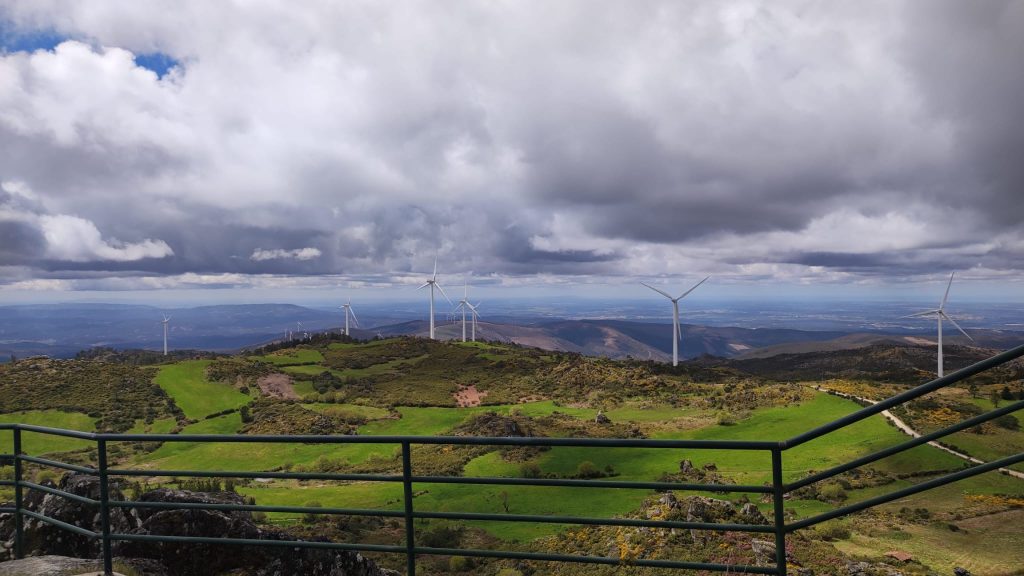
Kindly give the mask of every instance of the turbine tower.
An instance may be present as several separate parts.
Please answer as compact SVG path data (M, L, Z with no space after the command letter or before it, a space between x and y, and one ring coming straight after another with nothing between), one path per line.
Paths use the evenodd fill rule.
M437 260L435 256L433 276L417 289L421 289L430 286L430 309L429 332L429 337L435 340L434 302L434 289L437 288L448 302L452 304L451 300L446 294L441 286L437 281Z
M339 307L345 311L345 322L344 335L349 336L349 316L351 315L353 321L356 327L358 327L358 320L351 305L351 299L349 302Z
M171 316L164 316L162 321L163 327L163 355L166 356L168 355L168 326Z
M477 309L481 303L478 302L476 305L469 304L467 303L472 313L472 341L476 342L475 333L478 319L479 315Z
M679 316L679 307L678 302L689 294L711 277L709 275L675 299L669 294L659 289L642 282L641 284L662 295L669 299L672 303L673 307L673 366L678 366L679 342L682 338Z
M913 318L934 316L937 320L937 347L938 351L937 360L937 373L938 377L942 377L944 373L942 326L943 319L947 320L972 342L974 341L953 319L946 314L945 307L955 272L951 273L947 288L938 308L909 315L901 318Z

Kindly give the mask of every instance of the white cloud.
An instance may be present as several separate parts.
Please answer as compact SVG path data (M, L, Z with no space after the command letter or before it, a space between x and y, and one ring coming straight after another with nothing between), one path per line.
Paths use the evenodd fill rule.
M148 239L135 243L125 243L114 239L104 240L95 224L88 220L76 216L62 215L39 215L39 223L47 244L46 250L48 257L58 260L74 262L105 261L126 262L140 260L146 258L163 258L175 254L165 241Z
M323 254L319 249L312 247L305 247L305 248L289 250L279 249L268 250L257 248L249 258L254 261L261 261L281 259L293 259L303 261L311 260L319 257Z

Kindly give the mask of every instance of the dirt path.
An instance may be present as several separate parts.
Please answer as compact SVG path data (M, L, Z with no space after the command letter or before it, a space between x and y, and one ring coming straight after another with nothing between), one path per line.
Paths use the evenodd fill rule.
M282 399L300 399L300 397L294 390L291 379L288 375L280 373L275 373L259 378L257 384L263 394L272 397Z
M884 410L880 413L896 426L902 432L914 438L918 438L922 435L908 425L908 424L888 410ZM982 460L960 452L943 445L936 441L931 441L926 443L957 457L975 464L985 464L986 462ZM846 398L858 400L874 405L878 403L877 401L815 386L817 390L825 392ZM1024 472L1021 472L1006 468L999 468L998 470L1013 477L1024 480Z
M470 407L479 406L483 398L489 394L485 391L478 391L474 384L469 386L460 386L460 389L453 395L459 407Z

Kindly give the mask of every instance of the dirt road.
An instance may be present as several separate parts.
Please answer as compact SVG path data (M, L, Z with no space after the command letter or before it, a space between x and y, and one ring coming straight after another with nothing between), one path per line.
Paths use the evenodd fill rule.
M912 437L917 438L922 435L916 431L905 422L888 410L884 410L880 413L896 426L899 430ZM984 464L987 462L960 452L943 445L934 440L926 443L939 449L964 460L977 464ZM843 397L862 401L873 405L879 403L869 399L835 391L826 389L819 386L814 386L817 390ZM1024 472L1021 472L1006 468L999 468L999 471L1016 478L1024 480Z

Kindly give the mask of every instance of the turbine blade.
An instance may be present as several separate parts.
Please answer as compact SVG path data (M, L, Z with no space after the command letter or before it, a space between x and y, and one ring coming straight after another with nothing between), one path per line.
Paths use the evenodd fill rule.
M440 291L444 297L448 302L451 306L453 303L447 295L441 285L435 282L434 283L434 284Z
M349 304L348 311L352 316L354 323L356 327L359 327L359 322L357 318L353 308Z
M436 280L437 272L437 256L435 256L435 257L432 280Z
M899 319L917 318L931 315L936 314L940 312L939 310L930 310L916 313L901 317Z
M943 310L947 301L951 285L955 271L950 276L944 296L940 304L939 310Z
M659 289L649 285L643 282L639 282L644 286L647 287L652 290L662 295L671 300L673 299L672 296L665 292Z
M943 312L940 312L941 316L946 320L953 324L963 335L973 342L976 341L968 334L950 317Z
M707 276L695 285L681 295L677 300L683 298L689 294L702 284L707 281L710 277L711 276Z
M430 285L430 281L426 282L422 285L417 288L417 290L423 289L424 288Z

